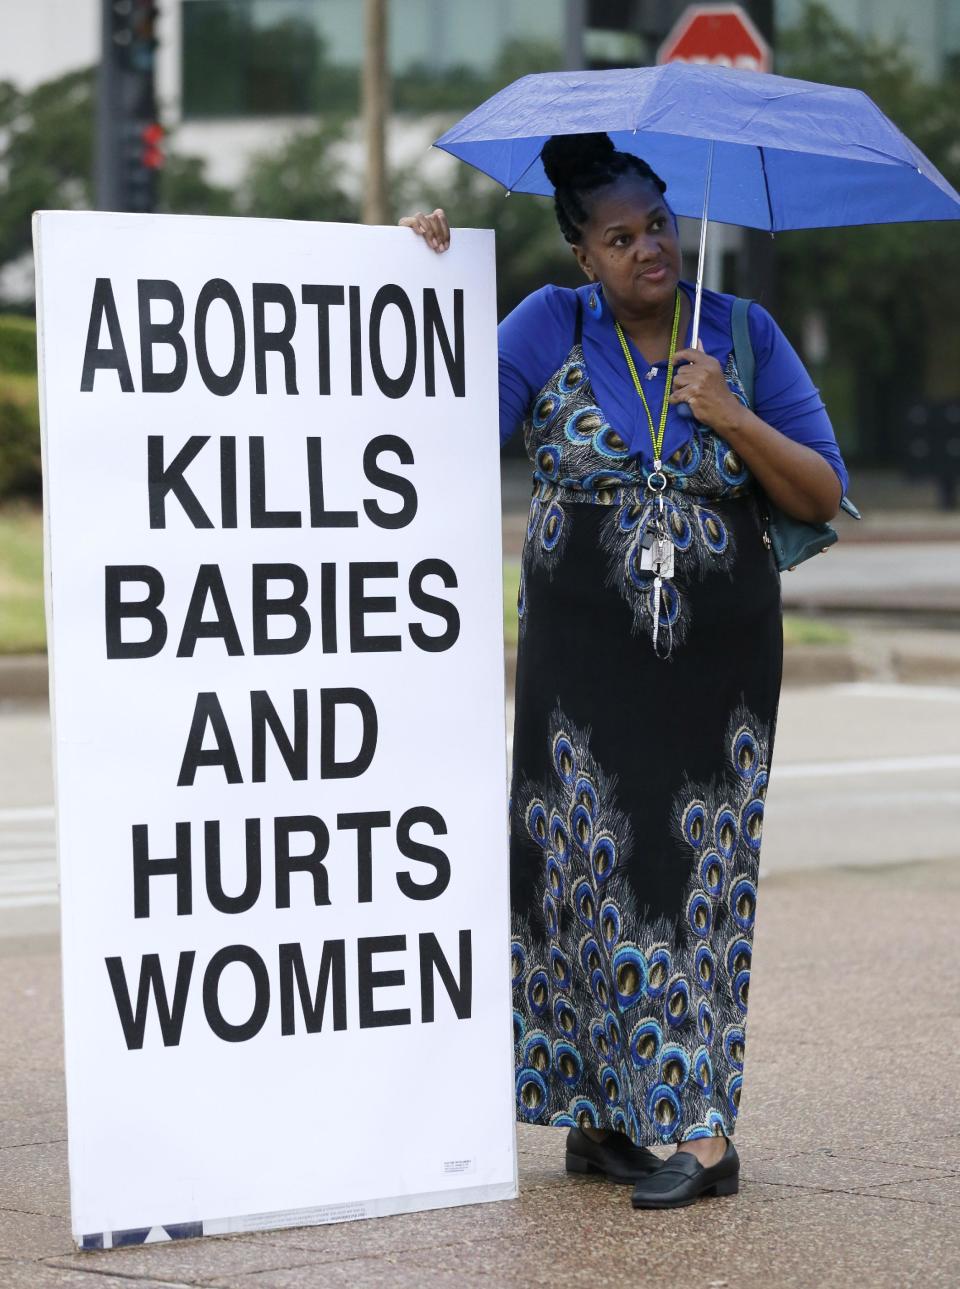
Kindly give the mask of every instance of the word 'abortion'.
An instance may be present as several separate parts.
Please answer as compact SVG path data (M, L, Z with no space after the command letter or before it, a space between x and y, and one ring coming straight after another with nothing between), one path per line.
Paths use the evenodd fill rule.
M362 397L367 366L380 393L397 400L411 391L420 369L424 395L437 396L438 351L453 395L466 397L463 289L454 289L446 317L435 289L426 287L417 303L397 284L384 284L366 301L357 285L303 284L299 302L308 316L302 317L294 294L285 283L252 283L250 326L237 288L223 278L212 278L202 286L193 305L192 327L187 326L185 297L179 286L171 280L141 279L136 283L141 390L145 393L172 393L182 388L192 365L208 392L224 398L236 392L251 364L257 394L268 394L267 356L272 353L282 372L282 390L289 396L302 392L294 339L300 327L309 325L317 356L316 391L319 395L345 392ZM130 360L133 338L123 330L112 280L98 277L94 285L82 367L81 392L93 392L98 372L113 372L123 393L137 392ZM344 370L344 389L331 389L331 371ZM341 364L331 362L331 351L349 358ZM393 371L388 371L384 353L389 353ZM155 320L154 306L167 317ZM217 354L218 372L211 355L212 347ZM192 364L187 345L192 335ZM343 328L342 342L335 329Z

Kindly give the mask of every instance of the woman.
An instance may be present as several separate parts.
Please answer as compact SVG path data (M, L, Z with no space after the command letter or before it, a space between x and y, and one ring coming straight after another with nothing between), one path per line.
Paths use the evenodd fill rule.
M772 754L782 665L780 583L765 526L763 494L799 520L826 521L837 512L847 476L824 406L797 356L769 314L755 303L747 314L756 372L753 410L748 407L732 343L732 296L703 292L699 347L689 347L694 288L683 280L676 220L664 198L666 184L644 163L597 134L552 137L541 153L561 229L588 281L577 291L547 286L524 300L499 328L501 439L522 426L535 477L522 563L511 813L511 879L518 1118L568 1127L566 1168L633 1183L635 1207L670 1207L738 1189L739 1161L732 1139L740 1096L764 800ZM439 251L450 243L446 216L439 210L402 219ZM678 1150L663 1163L648 1146L673 1142Z

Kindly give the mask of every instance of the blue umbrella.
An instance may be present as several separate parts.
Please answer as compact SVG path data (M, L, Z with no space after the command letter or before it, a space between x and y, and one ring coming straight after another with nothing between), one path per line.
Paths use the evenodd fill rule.
M763 73L670 62L662 66L592 72L582 71L528 75L498 92L446 132L435 145L490 175L508 190L549 195L553 190L540 162L540 149L551 135L606 131L618 149L641 156L667 181L669 202L677 214L702 218L693 343L697 339L707 219L771 231L860 224L960 218L960 196L934 166L862 91Z

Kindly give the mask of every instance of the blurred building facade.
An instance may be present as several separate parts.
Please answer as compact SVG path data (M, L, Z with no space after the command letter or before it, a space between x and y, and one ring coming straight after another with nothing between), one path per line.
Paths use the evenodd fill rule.
M233 182L249 154L317 113L350 111L358 103L362 40L362 0L160 0L165 37L159 62L162 100L170 121L179 125L183 149L206 157L214 178ZM390 0L390 55L393 103L398 115L397 149L407 152L403 115L425 111L466 111L514 72L562 67L636 65L655 61L656 49L688 3L684 0L439 0ZM856 33L901 43L923 73L933 79L960 73L960 0L912 0L829 0L833 16ZM805 0L744 0L744 6L775 49L775 31L795 24ZM33 0L33 4L61 6L65 0Z
M325 112L356 114L362 53L362 0L159 0L158 86L166 123L176 129L179 149L206 158L214 179L235 182L250 155ZM413 0L389 0L392 98L403 138L404 115L467 110L509 74L550 67L635 65L653 61L657 46L687 5L684 0ZM4 39L0 44L0 78L26 88L97 60L101 0L0 0ZM833 16L856 33L901 43L923 73L932 79L960 74L960 0L829 0ZM805 0L742 0L766 37L796 22Z
M4 36L0 42L0 81L10 81L22 90L27 90L67 72L90 66L98 60L100 45L100 0L0 0L0 22Z
M363 34L363 0L161 0L164 42L158 61L159 90L167 118L176 128L179 149L205 158L212 180L235 184L252 154L269 148L321 114L355 117L359 111ZM406 166L429 145L438 112L449 116L473 107L512 64L518 76L531 68L563 66L569 0L539 0L535 3L493 0L470 4L457 0L389 0L391 101L395 110L389 139L395 163Z

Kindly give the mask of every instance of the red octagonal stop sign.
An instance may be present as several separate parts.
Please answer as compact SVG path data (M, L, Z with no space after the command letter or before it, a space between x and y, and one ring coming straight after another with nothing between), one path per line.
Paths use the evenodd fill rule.
M736 4L696 4L686 9L658 51L657 64L676 61L732 67L766 72L771 70L771 50L741 6Z

